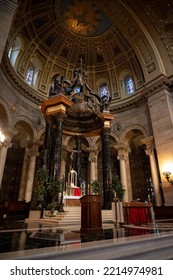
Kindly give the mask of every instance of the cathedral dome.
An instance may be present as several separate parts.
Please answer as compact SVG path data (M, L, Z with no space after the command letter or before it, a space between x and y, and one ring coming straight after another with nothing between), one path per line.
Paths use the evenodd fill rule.
M144 74L140 65L139 54L135 53L133 46L128 43L129 35L133 36L130 26L130 15L124 15L122 4L118 0L118 4L114 1L96 0L82 1L76 0L72 1L52 0L36 1L30 0L26 2L19 1L19 9L16 13L13 23L13 27L8 38L7 51L4 55L3 64L4 69L19 92L34 103L39 104L48 97L51 81L55 75L66 77L71 81L74 68L79 65L82 58L84 68L88 76L88 83L95 91L99 95L101 86L106 85L114 105L130 97L125 92L119 81L128 77L133 77L134 88L133 92L138 91L144 82ZM129 25L129 30L127 35L127 29ZM134 26L134 32L137 32ZM137 97L132 96L132 99ZM10 60L11 66L8 60Z

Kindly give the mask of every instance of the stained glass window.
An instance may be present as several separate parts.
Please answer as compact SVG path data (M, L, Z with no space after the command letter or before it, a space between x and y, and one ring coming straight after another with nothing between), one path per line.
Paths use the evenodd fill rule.
M75 93L80 93L80 86L78 86L74 88L74 93L77 94Z
M32 65L30 65L28 69L28 71L26 81L29 85L32 85L33 82L34 70Z
M133 94L135 90L134 91L134 86L133 79L130 77L128 77L125 81L125 90L127 95L129 95Z
M108 87L106 83L105 83L101 85L100 88L100 97L107 96L108 98Z

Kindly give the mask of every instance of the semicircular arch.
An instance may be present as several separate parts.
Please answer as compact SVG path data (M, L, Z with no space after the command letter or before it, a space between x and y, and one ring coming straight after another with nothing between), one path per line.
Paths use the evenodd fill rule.
M138 125L132 125L134 126L130 126L125 130L124 131L121 135L120 138L120 142L124 142L124 143L128 144L130 141L134 136L135 135L139 134L144 136L143 138L147 137L149 136L146 129L142 126Z

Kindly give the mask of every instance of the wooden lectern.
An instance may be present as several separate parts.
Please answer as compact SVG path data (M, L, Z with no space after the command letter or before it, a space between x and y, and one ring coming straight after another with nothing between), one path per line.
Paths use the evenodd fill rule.
M81 233L86 233L102 231L102 213L101 211L102 199L100 195L86 195L80 198L81 206Z

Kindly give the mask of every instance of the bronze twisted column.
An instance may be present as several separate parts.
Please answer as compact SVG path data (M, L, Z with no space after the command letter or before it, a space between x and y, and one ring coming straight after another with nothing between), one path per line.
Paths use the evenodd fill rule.
M66 109L74 103L66 97L63 93L60 93L54 97L44 101L41 106L41 110L44 116L46 121L45 143L45 164L48 169L49 176L53 179L60 177L61 154L62 144L62 124L63 120L66 115Z
M61 163L62 145L62 127L63 121L65 117L65 114L61 112L55 115L55 117L56 128L55 129L55 143L54 160L54 175L55 179L58 178L60 178Z
M46 127L45 131L44 146L44 165L47 171L49 176L50 176L51 172L51 162L52 160L51 156L52 144L53 139L52 138L52 116L50 115L46 116L45 115Z
M78 135L76 137L77 146L76 144L77 151L76 158L76 163L77 179L77 186L80 187L81 179L81 145L82 137Z
M102 165L103 183L103 209L111 209L112 207L112 198L111 179L111 171L110 152L110 141L109 137L110 129L106 128L105 127L102 131L102 136L101 134L102 140Z

